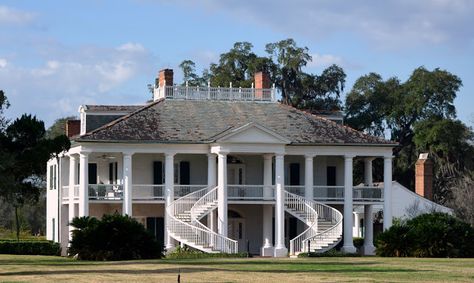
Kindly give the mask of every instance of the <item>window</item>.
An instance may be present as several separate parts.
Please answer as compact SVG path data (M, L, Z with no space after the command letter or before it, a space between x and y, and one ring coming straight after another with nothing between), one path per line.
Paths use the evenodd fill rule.
M55 241L56 237L55 237L56 235L55 218L52 218L52 241Z
M160 185L164 183L164 178L163 165L162 161L154 161L153 164L153 184L158 185Z
M49 188L50 190L54 189L54 166L52 165L50 166L49 167Z
M185 185L189 185L190 183L190 162L188 161L183 161L179 163L179 184Z
M97 164L95 163L89 163L88 166L88 183L91 184L97 184Z
M334 166L328 166L327 169L327 185L330 186L336 186L336 167Z
M160 246L164 246L164 218L162 217L147 217L146 220L146 229L153 235L154 235L157 241Z
M288 184L292 186L296 185L300 185L300 164L298 163L290 163L290 168L289 172L290 184Z

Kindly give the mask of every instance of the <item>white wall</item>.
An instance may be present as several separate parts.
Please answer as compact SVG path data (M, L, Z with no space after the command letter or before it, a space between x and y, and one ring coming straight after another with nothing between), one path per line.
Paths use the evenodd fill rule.
M59 217L58 208L59 210L58 204L59 192L58 181L56 185L56 189L50 189L52 180L50 179L51 173L51 166L58 166L56 159L51 159L47 164L47 172L46 196L47 200L46 217L46 236L47 240L52 240L59 241ZM55 226L53 229L53 220L54 219Z

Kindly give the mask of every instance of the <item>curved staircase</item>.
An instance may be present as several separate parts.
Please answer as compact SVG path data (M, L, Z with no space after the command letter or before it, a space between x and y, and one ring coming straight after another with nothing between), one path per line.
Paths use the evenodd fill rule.
M307 225L307 229L290 241L290 255L296 255L302 252L310 252L322 253L336 246L342 240L342 214L336 209L321 203L309 200L295 194L285 191L285 211L292 215Z
M172 201L167 210L167 229L169 236L189 246L207 253L217 253L221 252L226 253L237 253L238 250L237 241L228 238L214 232L198 221L193 221L191 215L191 211L194 205L199 202L200 199L208 195L209 192L217 192L217 187L210 190L207 188L199 190ZM215 207L209 203L209 209L204 204L198 210L196 207L195 211L214 209Z
M205 252L212 253L224 252L225 253L238 253L238 242L223 236L213 231L199 221L218 206L218 187L206 188L189 194L174 201L168 206L167 213L168 218L167 223L167 231L171 237L189 246ZM295 194L285 191L285 211L292 215L307 225L307 229L290 241L290 255L296 255L302 252L310 251L320 253L329 250L338 244L341 239L342 233L342 214L337 210L321 203L309 200Z

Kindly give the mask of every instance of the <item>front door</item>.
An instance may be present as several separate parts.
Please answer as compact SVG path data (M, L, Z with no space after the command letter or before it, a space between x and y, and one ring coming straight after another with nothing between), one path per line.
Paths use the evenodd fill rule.
M228 234L229 238L233 239L238 241L238 246L239 252L246 252L247 250L247 246L245 234L245 220L242 218L229 218L228 221Z

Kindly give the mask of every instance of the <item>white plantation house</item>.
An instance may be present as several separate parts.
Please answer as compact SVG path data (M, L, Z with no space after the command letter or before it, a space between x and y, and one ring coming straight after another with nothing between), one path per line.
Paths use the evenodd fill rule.
M304 251L324 252L342 241L343 252L356 252L353 242L354 207L362 208L365 219L365 240L363 250L366 254L373 254L373 205L382 206L385 229L392 223L392 150L394 143L353 130L340 122L308 113L276 102L275 91L264 73L256 73L254 88L226 88L173 86L173 70L160 70L152 101L142 106L118 106L84 105L80 107L80 122L68 122L68 133L72 141L71 149L59 157L48 162L47 220L47 238L59 242L66 248L70 235L68 221L77 216L89 216L100 217L104 214L117 213L127 214L145 225L169 251L181 243L208 253L249 251L253 254L279 257L297 254ZM353 165L355 158L365 161L365 179L363 184L353 186ZM383 185L372 183L372 163L375 158L383 159Z

